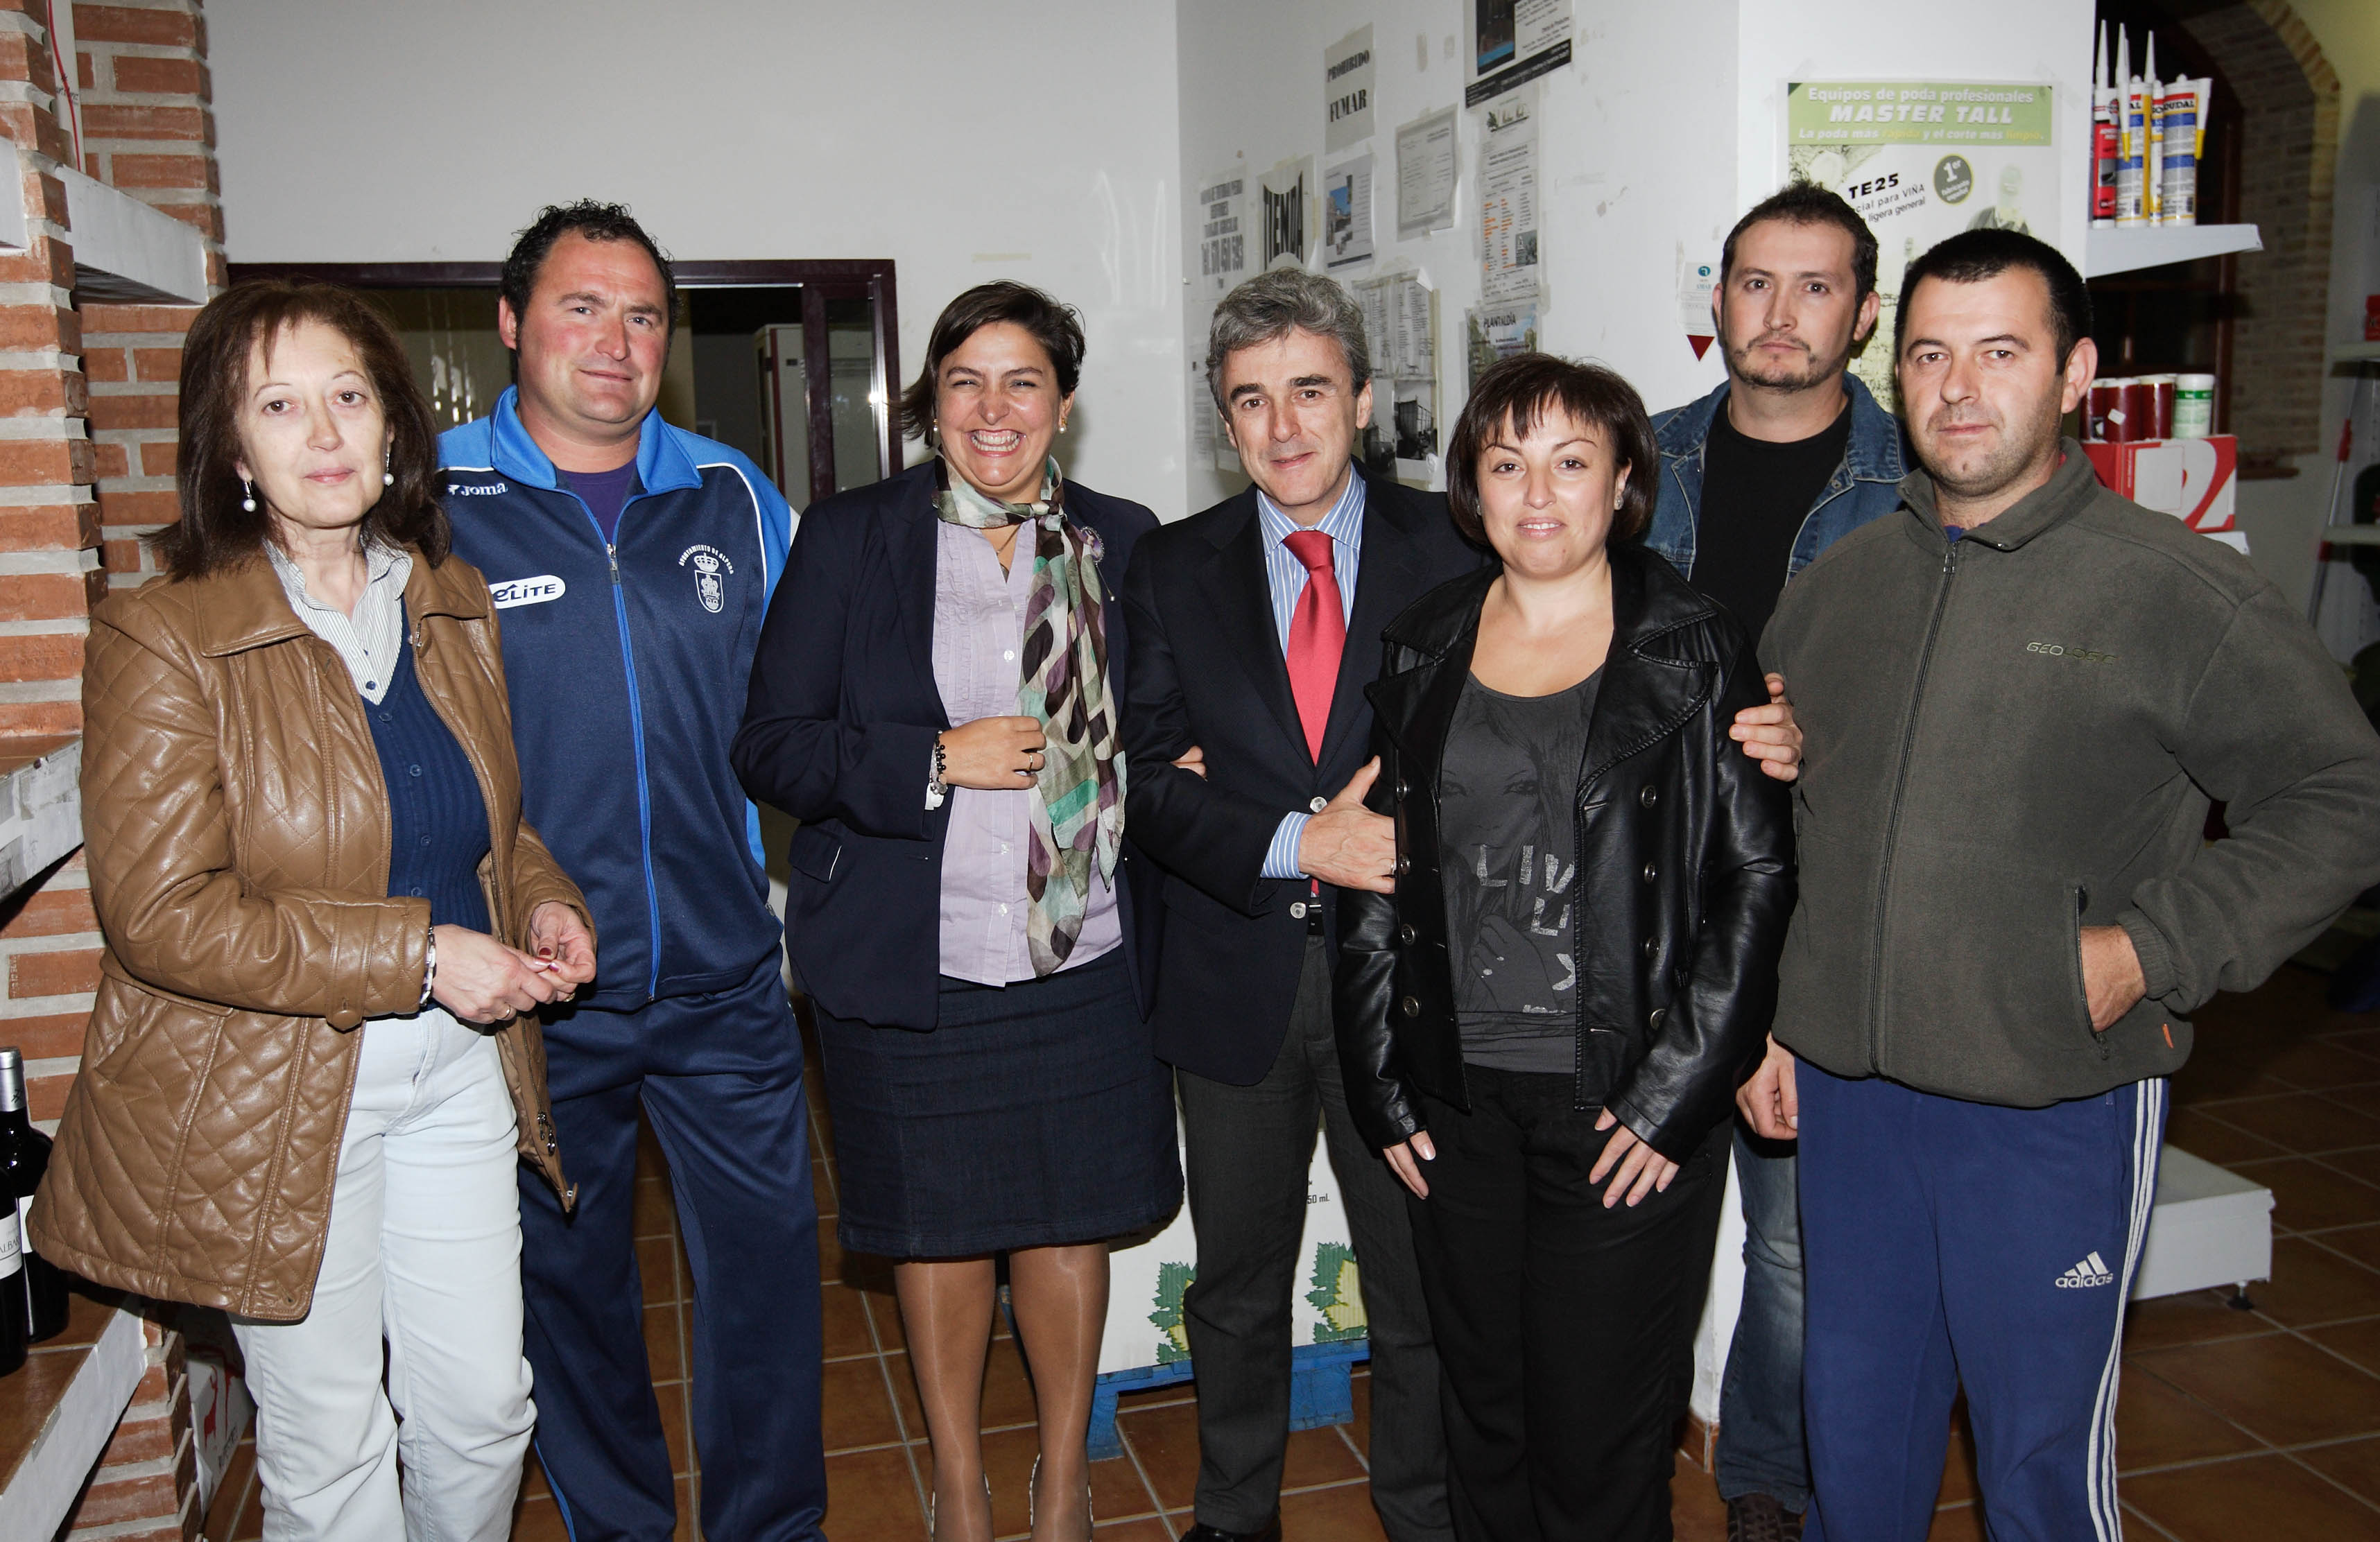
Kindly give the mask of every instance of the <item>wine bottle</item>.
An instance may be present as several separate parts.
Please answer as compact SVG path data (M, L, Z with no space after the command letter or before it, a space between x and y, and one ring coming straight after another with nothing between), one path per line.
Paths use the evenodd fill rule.
M0 1173L0 1377L20 1370L27 1357L29 1315L20 1214L6 1185L6 1175ZM10 1048L0 1053L21 1061L18 1051ZM6 1087L6 1077L0 1077L0 1090Z
M34 1252L24 1224L34 1195L46 1171L53 1141L30 1123L21 1052L14 1047L0 1048L0 1186L12 1196L21 1257L23 1313L27 1341L36 1342L54 1337L67 1327L68 1309L67 1275ZM0 1307L12 1300L0 1286Z

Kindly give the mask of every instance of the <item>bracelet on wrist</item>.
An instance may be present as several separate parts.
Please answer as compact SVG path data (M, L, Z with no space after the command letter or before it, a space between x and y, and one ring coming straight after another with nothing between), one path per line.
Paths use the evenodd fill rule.
M434 922L426 931L426 958L422 989L418 1008L426 1008L432 997L437 968L437 952L435 939L435 927Z

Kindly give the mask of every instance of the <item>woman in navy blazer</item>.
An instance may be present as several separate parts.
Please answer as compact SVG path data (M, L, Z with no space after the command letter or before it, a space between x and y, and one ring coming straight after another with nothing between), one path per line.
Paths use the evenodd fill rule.
M1007 1253L1016 1328L1033 1374L1043 1457L1032 1479L1036 1538L1073 1542L1090 1534L1086 1433L1108 1293L1107 1240L1164 1220L1182 1192L1169 1084L1145 1028L1161 904L1140 887L1157 880L1122 841L1125 767L1119 735L1129 643L1113 587L1152 514L1064 480L1049 453L1071 409L1084 345L1076 313L1037 289L1000 282L962 294L939 318L904 420L936 444L935 459L808 508L766 621L733 759L747 792L802 820L789 845L788 953L818 1020L835 1147L843 1245L890 1257L933 1449L937 1536L990 1542L990 1509L977 1430L999 1254Z

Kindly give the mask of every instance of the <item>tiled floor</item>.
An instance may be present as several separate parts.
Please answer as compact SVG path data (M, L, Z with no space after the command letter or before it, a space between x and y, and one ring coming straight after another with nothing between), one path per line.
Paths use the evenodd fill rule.
M2204 1014L2196 1056L2174 1086L2173 1143L2271 1186L2277 1196L2274 1281L2253 1288L2254 1311L2232 1310L2220 1291L2147 1303L2132 1312L2118 1427L2123 1500L2135 1538L2380 1538L2380 1018L2339 1017L2322 1005L2323 976L2292 965L2254 994L2222 999ZM837 1542L922 1542L926 1536L920 1481L930 1466L887 1269L879 1260L839 1254L828 1220L824 1259L831 1536ZM1094 1468L1094 1495L1102 1542L1160 1542L1185 1529L1197 1455L1191 1390L1173 1387L1127 1399L1121 1422L1127 1454ZM1357 1376L1355 1424L1293 1437L1282 1509L1293 1542L1380 1537L1364 1487L1366 1381ZM680 1536L690 1537L696 1485L684 1405L685 1269L657 1161L641 1194L649 1344L682 1476ZM1031 1390L1005 1330L995 1342L984 1403L986 1442L1001 1535L1026 1536L1025 1487L1035 1448ZM1966 1437L1956 1429L1933 1539L1982 1538ZM1725 1522L1706 1473L1682 1460L1671 1490L1681 1542L1718 1542ZM258 1536L250 1461L244 1452L210 1516L206 1535L216 1542ZM540 1542L563 1535L552 1502L531 1469L515 1537ZM833 1212L833 1169L822 1144L818 1152L820 1210Z

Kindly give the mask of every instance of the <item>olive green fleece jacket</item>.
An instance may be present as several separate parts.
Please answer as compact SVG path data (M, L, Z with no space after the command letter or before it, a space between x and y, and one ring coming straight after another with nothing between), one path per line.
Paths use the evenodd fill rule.
M1840 540L1786 588L1759 653L1784 676L1806 739L1795 801L1801 893L1783 957L1775 1036L1795 1053L1842 1077L1881 1075L1926 1092L2009 1106L2041 1106L2179 1069L2192 1045L2189 1014L2220 989L2252 989L2380 877L2380 742L2299 611L2232 550L2102 489L2080 446L2070 440L2051 481L1954 543L1937 522L1932 482L1921 470L1901 481L1903 509ZM2123 926L2140 958L2147 996L2104 1034L2092 1031L2082 982L2078 929ZM2210 797L2227 804L2228 838L2203 840Z

